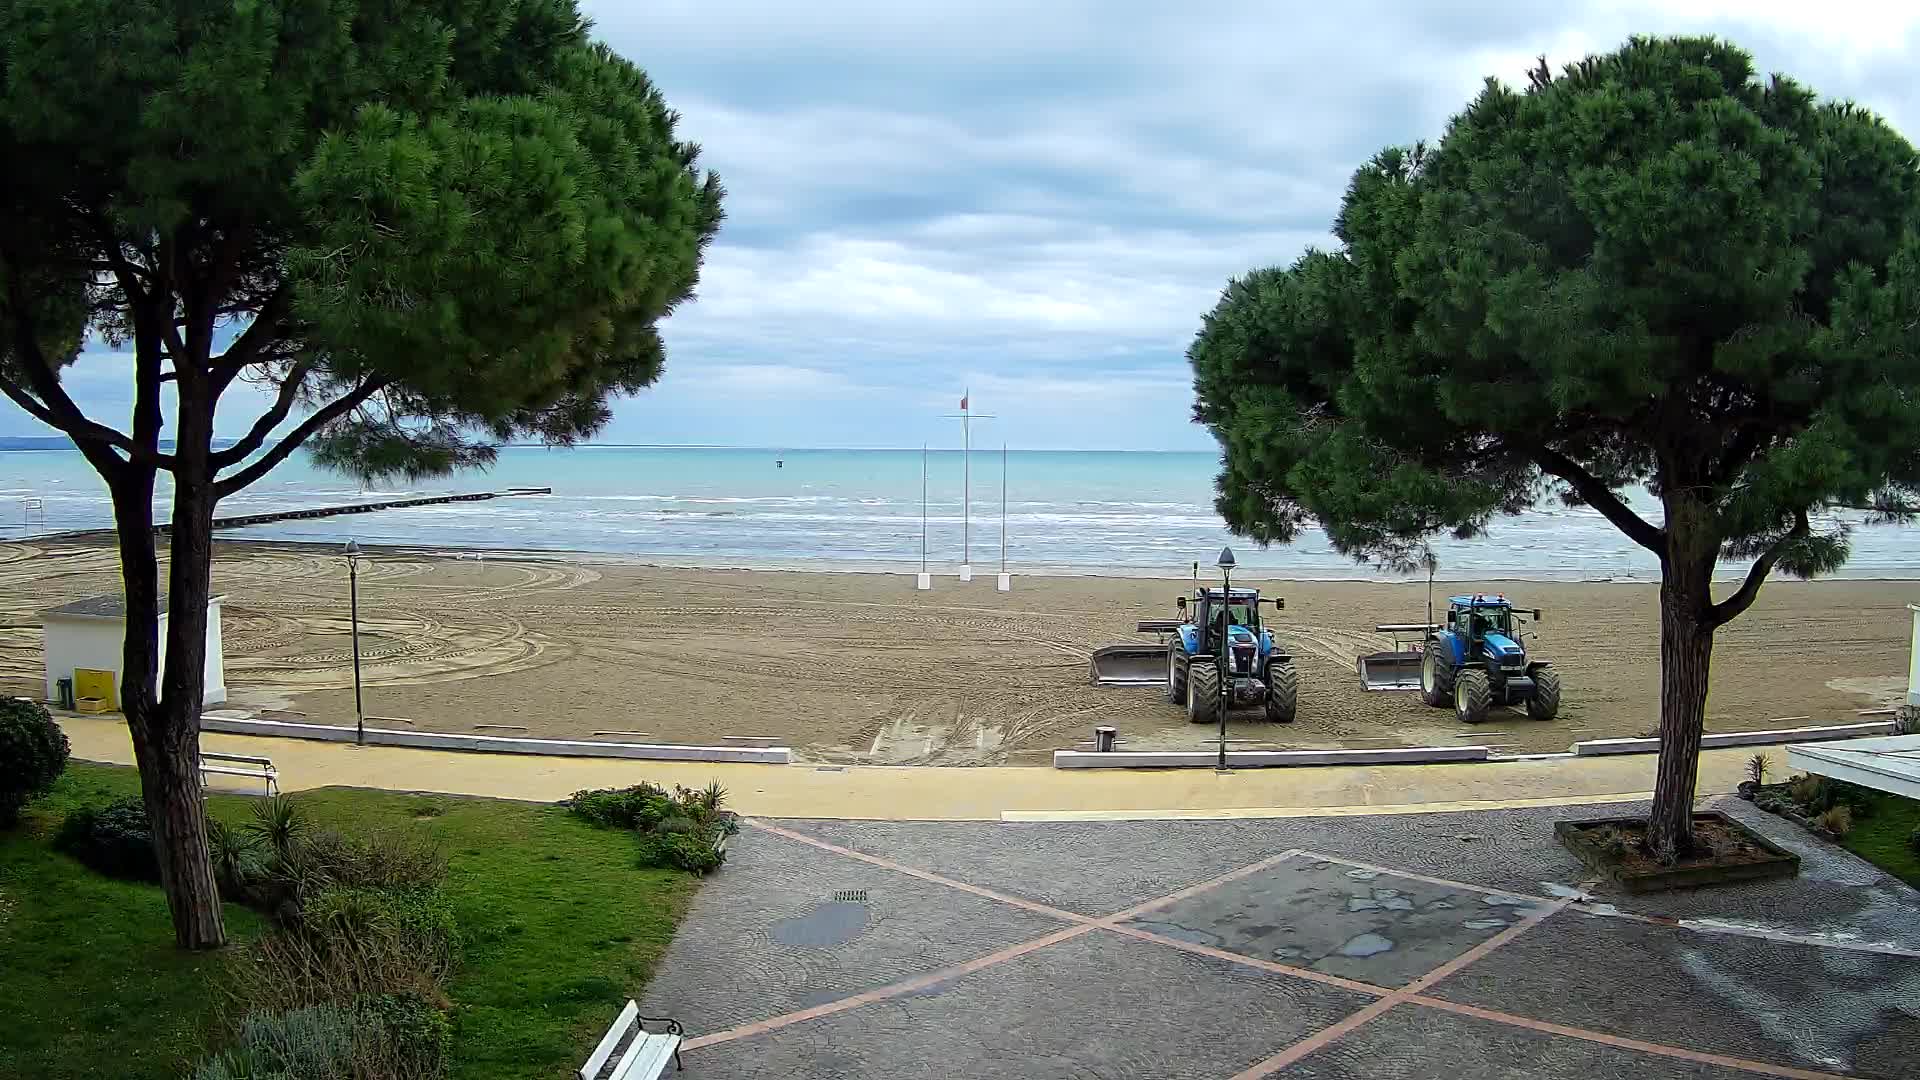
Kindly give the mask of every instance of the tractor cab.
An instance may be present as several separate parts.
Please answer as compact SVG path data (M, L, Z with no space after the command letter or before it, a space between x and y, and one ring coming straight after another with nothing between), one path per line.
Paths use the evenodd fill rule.
M1449 597L1448 627L1464 642L1466 657L1482 658L1499 669L1525 667L1525 653L1516 624L1517 613L1505 596L1472 595Z

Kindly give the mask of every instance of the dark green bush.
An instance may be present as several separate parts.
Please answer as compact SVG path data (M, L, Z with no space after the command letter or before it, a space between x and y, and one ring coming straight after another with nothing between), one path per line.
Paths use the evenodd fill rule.
M1870 816L1876 796L1872 790L1848 782L1815 775L1803 775L1790 782L1788 790L1791 797L1805 816L1814 817L1838 807L1847 809L1854 819Z
M719 849L707 832L682 831L678 832L657 831L639 835L639 862L642 867L672 867L698 874L704 874L720 866L724 860L724 852Z
M308 901L302 914L306 928L330 939L365 939L377 936L391 937L393 949L411 955L426 969L441 977L450 972L460 947L457 926L450 906L438 890L430 888L378 888L359 886L336 886L320 892Z
M119 878L155 882L160 879L151 830L143 802L138 797L128 797L99 808L83 807L69 813L55 836L54 846L97 872Z
M384 1029L388 1052L403 1075L429 1077L441 1074L452 1040L452 1026L446 1015L421 996L413 993L389 993L363 996L354 1006L360 1015L374 1020Z
M656 785L644 782L627 788L582 790L574 793L562 803L573 814L602 827L647 830L675 813L675 805L664 789Z
M18 821L20 812L31 798L45 794L64 770L70 753L68 739L44 708L35 702L7 697L0 699L0 828L10 827Z
M1909 837L1909 847L1916 855L1920 855L1920 826L1913 830Z

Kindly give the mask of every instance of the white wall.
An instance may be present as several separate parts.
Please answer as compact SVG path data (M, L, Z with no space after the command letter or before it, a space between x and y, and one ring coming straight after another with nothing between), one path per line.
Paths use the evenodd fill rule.
M57 680L72 678L76 668L109 670L115 672L116 695L124 694L120 673L122 667L124 622L119 619L78 616L48 615L43 617L46 666L45 699L57 700ZM209 606L206 643L204 704L213 705L225 702L221 604L217 598ZM159 656L157 660L155 694L158 690L158 672L165 670L167 616L159 618Z
M73 678L75 668L109 670L115 672L116 693L120 692L119 672L122 666L123 622L116 619L49 615L44 618L46 672L45 695L47 700L57 700L57 680Z
M1920 605L1909 604L1913 617L1913 636L1910 654L1910 678L1907 702L1910 706L1920 707Z
M224 679L222 608L219 599L215 597L209 605L206 631L203 703L208 705L219 704L226 700L227 694Z

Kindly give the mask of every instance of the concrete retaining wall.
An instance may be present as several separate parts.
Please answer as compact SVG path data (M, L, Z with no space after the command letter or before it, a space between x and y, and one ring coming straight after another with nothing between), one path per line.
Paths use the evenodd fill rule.
M1228 766L1240 768L1485 761L1491 750L1484 746L1282 751L1228 750L1227 757ZM1218 751L1127 751L1105 752L1061 750L1054 753L1053 766L1060 769L1165 768L1211 768L1218 763Z
M693 746L689 745L596 742L394 730L369 727L365 732L366 744L483 752L639 759L788 764L792 753L788 747ZM208 732L347 742L355 742L356 728L202 716L201 729Z
M1705 749L1842 739L1892 734L1895 727L1893 721L1875 721L1844 725L1821 726L1746 732L1710 733L1703 736L1701 746ZM1573 751L1576 756L1587 756L1659 752L1661 742L1659 738L1620 738L1583 741L1574 744Z

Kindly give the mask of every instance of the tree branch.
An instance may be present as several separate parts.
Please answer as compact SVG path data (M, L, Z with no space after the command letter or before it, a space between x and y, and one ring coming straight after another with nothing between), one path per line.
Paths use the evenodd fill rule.
M282 329L281 322L290 308L291 296L284 285L273 293L265 303L260 306L254 319L244 332L211 365L215 385L222 390L246 367L258 361L261 355Z
M1771 545L1753 564L1739 589L1725 600L1709 606L1706 619L1709 629L1721 626L1742 614L1752 605L1762 585L1787 547L1807 537L1811 531L1808 515L1804 509L1796 511L1795 525Z
M215 472L239 464L263 445L266 439L289 415L313 366L309 361L301 361L292 368L282 382L273 405L254 424L246 435L229 448L212 454L209 463Z
M355 409L388 384L385 379L371 379L312 414L256 461L230 476L219 480L214 485L214 497L216 501L244 488L274 468L317 431Z
M32 326L16 296L13 351L30 385L31 393L7 380L0 380L0 390L36 419L68 435L83 450L89 445L119 450L131 459L153 467L172 469L173 457L139 445L127 435L88 418L61 387L57 376L41 351ZM105 453L101 458L88 457L99 469L109 461L119 465L120 459Z
M1559 478L1569 484L1582 501L1600 512L1625 535L1646 549L1664 557L1666 553L1666 533L1639 516L1603 483L1571 458L1545 445L1533 445L1526 449L1527 455L1544 471Z

